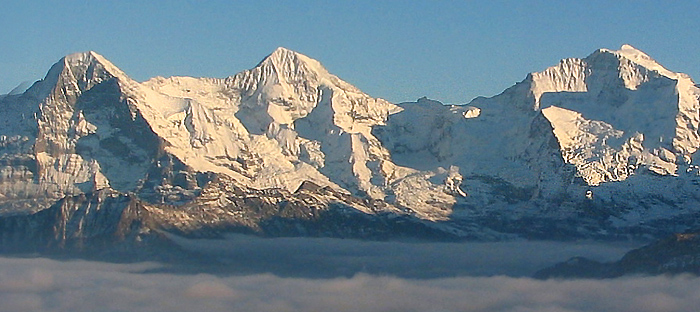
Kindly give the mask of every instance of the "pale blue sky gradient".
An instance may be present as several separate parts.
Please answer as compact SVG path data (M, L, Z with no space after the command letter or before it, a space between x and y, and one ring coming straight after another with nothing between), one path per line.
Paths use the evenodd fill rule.
M188 76L225 77L252 67L278 46L283 46L317 59L331 72L371 95L395 102L410 101L426 96L448 103L465 103L479 95L492 96L521 80L530 72L540 71L566 57L584 57L599 48L617 49L626 42L644 51L671 70L688 73L698 82L700 74L700 1L245 1L65 1L4 1L0 10L0 93L5 93L24 81L32 81L42 78L53 63L68 53L93 50L103 55L139 82L155 76Z

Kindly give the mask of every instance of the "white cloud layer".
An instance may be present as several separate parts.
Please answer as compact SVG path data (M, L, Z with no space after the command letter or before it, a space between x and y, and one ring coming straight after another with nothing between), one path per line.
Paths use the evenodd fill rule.
M690 311L700 305L700 279L688 277L636 277L608 280L539 281L526 277L539 269L581 254L598 260L616 260L635 244L535 242L460 243L376 242L337 239L287 238L264 239L241 235L233 235L224 240L197 240L171 237L184 248L199 253L204 259L216 259L226 264L219 266L168 266L157 263L118 264L79 260L62 261L43 258L24 258L0 257L0 311L243 311L247 312L264 311L522 311Z
M687 276L673 277L635 277L606 280L550 280L544 281L506 276L421 279L410 279L362 274L347 278L312 279L308 278L284 278L269 274L221 277L208 274L171 274L159 273L147 274L139 272L157 267L157 264L113 264L83 261L61 261L38 258L0 258L0 311L281 311L564 311L694 311L700 304L700 279Z

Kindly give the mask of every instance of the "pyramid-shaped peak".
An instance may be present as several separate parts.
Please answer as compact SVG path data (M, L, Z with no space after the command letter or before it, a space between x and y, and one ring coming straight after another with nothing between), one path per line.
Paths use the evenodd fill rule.
M295 77L293 80L298 80L297 78L302 77L305 79L318 79L330 75L320 62L300 53L283 47L279 47L269 55L262 60L256 67L259 68L268 68L269 71L288 78Z
M277 64L282 63L286 61L294 61L299 58L301 54L292 50L282 47L277 47L273 52L263 59L260 63L262 64L268 62L273 62Z
M101 55L93 51L74 53L65 56L53 65L44 78L27 90L41 97L51 92L57 88L62 88L67 85L79 87L81 91L86 90L97 84L109 79L115 78L120 81L129 83L133 82L126 74Z
M298 53L292 50L288 49L284 47L278 47L273 51L272 55L280 55L292 53L293 54L298 54Z
M94 51L86 51L84 52L78 52L70 54L65 57L67 61L76 61L94 58L99 57L103 57Z
M283 47L279 47L258 64L258 67L266 65L276 67L281 73L290 69L294 69L313 72L319 75L327 75L328 71L323 66L320 62L298 52Z
M81 71L88 70L95 67L100 67L113 76L118 77L128 77L123 72L108 60L101 55L93 51L87 51L85 52L74 53L66 56L62 60L65 67L75 70Z
M85 64L98 63L108 63L113 66L113 65L102 56L94 51L87 51L85 52L81 52L69 54L64 57L64 61L66 65L73 65L77 66Z

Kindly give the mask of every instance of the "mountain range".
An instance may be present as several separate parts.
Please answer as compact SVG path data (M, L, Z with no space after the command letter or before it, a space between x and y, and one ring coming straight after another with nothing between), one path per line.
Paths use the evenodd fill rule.
M479 97L466 104L448 105L426 98L398 104L370 96L327 71L317 60L280 47L253 68L225 78L158 77L139 83L96 52L69 54L51 67L46 76L23 92L0 96L0 240L4 251L70 250L95 251L133 250L135 246L167 245L170 233L191 237L216 237L232 232L269 236L316 236L379 239L417 238L435 240L578 239L654 239L698 227L700 208L700 154L700 87L687 75L669 71L642 52L626 44L618 50L599 49L587 57L565 59L543 71L527 74L524 80L490 98Z

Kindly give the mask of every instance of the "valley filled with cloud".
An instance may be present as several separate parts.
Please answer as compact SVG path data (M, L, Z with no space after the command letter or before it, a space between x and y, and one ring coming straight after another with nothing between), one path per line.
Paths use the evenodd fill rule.
M604 261L617 259L630 247L626 244L529 242L469 243L368 242L350 240L295 238L263 239L232 235L225 240L200 240L178 239L180 244L203 257L216 258L222 265L180 270L178 266L152 262L132 263L110 263L80 260L9 257L0 257L0 310L5 311L347 311L691 311L700 304L700 279L689 276L628 277L604 280L538 280L528 277L535 270L575 255L585 255Z

